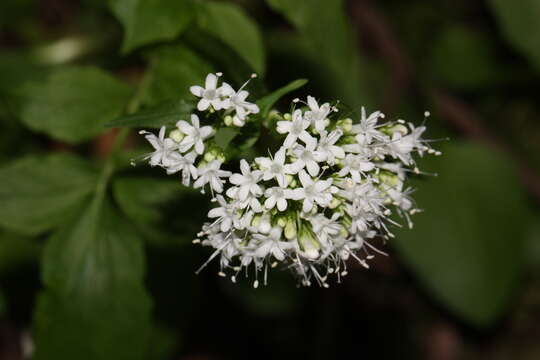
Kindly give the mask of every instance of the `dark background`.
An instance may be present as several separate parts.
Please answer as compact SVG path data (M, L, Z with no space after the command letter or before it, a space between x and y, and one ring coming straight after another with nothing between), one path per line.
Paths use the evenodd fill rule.
M235 285L217 276L217 264L211 264L199 277L193 274L211 252L190 243L205 217L208 202L202 195L177 188L159 169L128 166L130 157L150 150L133 131L129 136L109 194L144 241L146 268L145 285L153 301L151 328L141 358L148 359L484 359L540 359L540 227L538 203L540 196L540 0L481 0L401 1L350 0L252 1L235 1L259 30L264 71L251 90L255 95L302 77L311 81L293 96L312 94L321 99L339 99L357 112L361 105L384 111L388 118L402 118L421 124L425 110L430 110L427 137L440 140L433 145L443 151L443 156L418 162L428 175L413 179L417 204L426 211L415 216L415 229L396 230L398 237L385 247L390 257L376 256L369 271L351 261L348 277L328 289L296 287L295 279L286 272L273 271L269 286L253 290L248 279ZM2 0L0 7L0 213L0 333L0 360L21 359L35 341L36 313L60 323L72 321L36 309L37 297L46 287L42 278L43 252L54 229L26 230L24 205L5 205L25 196L19 193L9 165L26 157L60 153L76 154L98 168L110 154L116 130L99 128L94 135L74 140L55 133L27 110L39 96L51 103L60 89L45 86L50 73L69 66L96 66L132 87L150 78L140 106L144 107L187 94L187 86L200 82L209 70L223 71L237 86L254 70L253 61L221 35L230 27L233 39L243 33L224 11L216 35L213 20L206 27L200 24L126 48L124 25L105 2L85 0ZM167 9L174 0L148 1L145 13L153 16L139 34L147 34L160 24L158 6ZM108 313L80 307L107 328L117 326ZM65 327L65 348L77 347L77 322ZM81 359L118 359L125 353L94 355L81 348ZM106 303L116 301L114 292L104 292L100 298ZM26 177L29 188L37 188L41 178ZM61 107L43 115L43 121L64 111ZM64 359L60 349L57 356L40 358ZM12 225L19 214L23 225ZM111 348L127 348L120 341ZM38 331L46 344L48 335Z

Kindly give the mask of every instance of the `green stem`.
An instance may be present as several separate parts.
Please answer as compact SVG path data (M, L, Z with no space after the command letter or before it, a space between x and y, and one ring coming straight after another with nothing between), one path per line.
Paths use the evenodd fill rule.
M118 154L126 140L130 132L130 128L122 128L116 136L109 155L102 169L96 188L96 193L97 197L103 198L104 195L111 177L114 173L116 161ZM139 84L133 96L127 106L126 113L131 114L136 112L139 108L145 91L148 85L148 80L146 75Z

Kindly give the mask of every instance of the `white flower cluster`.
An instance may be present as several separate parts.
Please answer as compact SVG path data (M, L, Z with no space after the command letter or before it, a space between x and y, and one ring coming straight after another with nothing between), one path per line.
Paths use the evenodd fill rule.
M215 133L214 127L208 125L201 126L199 116L191 113L191 123L180 119L176 124L176 128L169 132L169 136L165 138L166 126L161 127L158 136L146 131L140 132L154 148L154 152L145 156L145 160L150 159L150 165L164 167L169 175L177 173L181 174L183 185L188 186L194 180L193 187L203 189L208 184L212 193L219 193L223 191L224 178L228 178L232 173L220 169L225 159L220 150L212 144L208 145L209 140ZM237 92L228 84L224 82L218 88L218 79L222 73L215 74L209 73L206 78L204 88L200 86L192 86L190 90L192 94L200 98L197 105L198 111L207 111L213 113L219 111L226 125L242 127L250 115L259 113L258 105L245 101L249 93L244 88L249 82L248 80Z
M295 110L290 114L273 113L272 117L277 118L276 131L283 136L282 145L273 155L257 158L251 164L244 160L240 160L240 172L232 174L219 168L224 159L205 158L196 168L194 159L205 150L204 140L212 135L213 129L209 126L200 127L198 116L192 115L191 124L181 120L169 138L164 138L165 128L161 129L159 136L145 135L157 151L148 156L151 165L165 166L168 173L182 172L183 183L188 185L190 178L196 179L193 187L199 188L208 183L215 194L212 200L218 205L207 214L212 221L205 224L196 241L214 248L214 252L200 270L216 257L220 258L221 277L229 272L234 283L242 269L253 268L255 276L254 287L259 285L258 274L263 273L263 284L267 283L268 268L281 264L297 273L302 285L309 286L314 281L321 286L328 287L327 278L334 273L338 281L347 274L347 259L353 258L366 268L374 253L383 253L374 246L372 242L394 237L388 225L400 226L390 218L394 212L404 218L412 228L411 215L418 211L410 195L412 191L404 185L408 171L419 173L413 158L414 153L421 156L425 153L441 155L420 137L425 130L424 126L416 127L402 120L385 122L382 112L375 112L367 116L363 108L358 124L349 118L340 119L336 108L327 103L320 104L310 95L305 103L295 99ZM256 105L245 102L248 93L244 90L234 92L227 83L217 88L217 77L211 74L207 77L206 88L193 86L192 94L201 97L197 109L234 111L237 124L243 125L247 116L258 112Z

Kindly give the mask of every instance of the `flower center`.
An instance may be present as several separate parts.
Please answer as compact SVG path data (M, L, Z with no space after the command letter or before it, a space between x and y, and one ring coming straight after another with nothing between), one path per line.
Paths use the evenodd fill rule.
M270 171L275 174L280 174L282 171L282 166L279 164L274 163L274 164L271 165Z
M211 100L215 98L216 96L216 90L214 89L206 89L204 92L203 97L208 100Z

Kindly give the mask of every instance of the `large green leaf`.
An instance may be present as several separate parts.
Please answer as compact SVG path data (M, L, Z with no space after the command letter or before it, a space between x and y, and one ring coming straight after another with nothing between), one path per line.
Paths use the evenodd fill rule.
M133 228L117 213L107 201L97 196L80 216L74 218L72 224L54 235L47 244L44 252L42 276L46 290L39 296L34 318L34 329L36 347L35 360L56 359L96 360L123 359L130 360L143 359L146 346L149 325L150 301L143 286L144 260L141 242Z
M122 48L125 53L137 47L155 42L173 39L186 29L194 16L193 0L110 0L109 3L113 12L118 18L124 27L125 33L124 40Z
M122 112L132 93L131 89L102 70L91 67L72 67L59 70L52 73L45 82L33 84L25 88L24 93L25 99L22 111L22 120L31 129L45 133L57 139L72 143L77 143L88 139L104 131L104 124L113 119Z
M183 98L195 98L188 89L193 85L204 85L204 81L207 74L213 71L213 67L209 64L196 53L181 45L176 45L172 46L163 46L153 51L149 54L150 62L149 83L145 98L145 103L155 104L165 100Z
M122 116L106 124L109 127L145 127L158 128L165 125L174 125L179 120L184 119L184 120L188 119L192 111L195 107L195 103L189 102L182 100L171 100L152 107L146 108L136 113Z
M356 108L369 102L370 93L365 68L359 54L348 20L345 15L343 0L330 1L326 0L299 0L295 1L283 0L265 0L273 9L281 13L299 30L299 46L295 46L295 51L307 51L310 60L316 64L320 70L315 74L313 78L317 77L320 84L324 84L327 94L338 97L343 101Z
M74 156L66 154L55 154L47 156L32 156L20 159L0 169L0 182L2 186L0 190L0 225L17 232L28 234L36 234L53 228L65 221L66 216L80 207L94 189L97 181L97 174L85 162Z
M0 276L21 266L36 262L41 250L41 246L35 239L18 235L13 233L1 232L0 235Z
M443 147L443 157L431 157L422 162L423 170L438 173L439 177L427 178L413 183L418 190L413 194L417 203L425 212L414 216L414 228L398 231L397 238L393 243L410 266L429 290L452 311L474 325L489 326L504 312L518 285L523 262L523 252L526 224L530 216L510 159L491 149L463 143L454 144Z
M281 98L287 94L293 91L298 89L303 86L307 83L307 79L297 79L282 87L269 94L257 101L257 105L259 106L261 115L264 119L266 117L272 108L273 105Z
M216 37L232 48L258 73L262 75L265 71L265 52L261 33L255 22L249 17L245 13L240 7L231 3L207 1L200 3L197 12L197 19L199 27Z
M503 33L509 42L517 49L527 56L539 72L540 70L540 28L539 24L540 14L540 0L521 0L516 2L505 0L488 0L489 3L502 29Z

